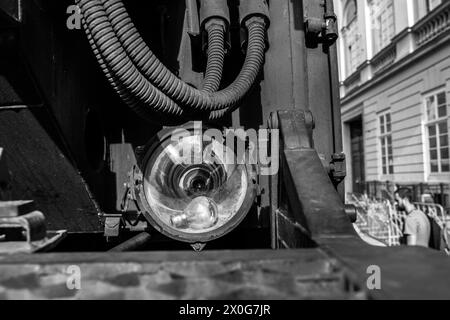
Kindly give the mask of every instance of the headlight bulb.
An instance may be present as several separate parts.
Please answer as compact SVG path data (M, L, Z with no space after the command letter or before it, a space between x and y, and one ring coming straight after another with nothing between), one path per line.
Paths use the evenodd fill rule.
M190 228L196 230L203 230L214 227L214 226L218 221L218 207L214 200L204 196L200 196L193 199L188 205L182 214L172 216L170 221L173 226L178 229L186 229Z

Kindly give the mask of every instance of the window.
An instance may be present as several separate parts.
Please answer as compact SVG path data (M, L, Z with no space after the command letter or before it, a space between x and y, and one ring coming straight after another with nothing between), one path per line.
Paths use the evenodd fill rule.
M390 175L394 173L393 149L392 144L392 132L391 113L386 113L379 116L380 134L381 157L382 175Z
M346 67L346 76L351 75L363 61L362 49L361 40L361 36L359 33L357 11L357 5L355 0L349 0L345 6L344 15L344 22L343 35L345 51Z
M426 6L427 12L429 12L433 10L442 3L442 0L426 0Z
M442 4L445 0L414 0L415 21L419 20L432 11Z
M369 0L370 13L371 17L372 41L374 53L378 52L389 44L395 33L394 17L393 0Z
M443 173L450 172L449 140L448 123L448 109L445 91L443 91L429 96L425 99L427 118L427 126L430 166L431 173Z

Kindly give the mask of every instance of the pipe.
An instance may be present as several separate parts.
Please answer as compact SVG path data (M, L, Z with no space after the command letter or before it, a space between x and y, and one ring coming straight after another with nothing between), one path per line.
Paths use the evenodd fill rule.
M142 232L134 237L109 250L109 252L128 252L137 250L141 248L147 244L151 239L151 235L150 234L146 232Z

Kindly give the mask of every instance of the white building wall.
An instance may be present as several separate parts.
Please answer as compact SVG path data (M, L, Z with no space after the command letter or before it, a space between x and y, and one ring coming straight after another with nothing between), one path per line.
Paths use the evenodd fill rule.
M342 103L343 131L344 149L351 160L349 122L361 116L363 120L365 169L366 181L393 181L397 183L450 183L450 173L438 174L431 174L428 144L428 133L425 123L426 115L424 101L426 95L438 89L445 89L447 94L448 113L450 116L450 24L447 20L448 26L440 31L440 36L427 43L418 43L415 28L426 22L428 18L436 16L437 11L444 17L449 14L449 2L436 1L431 5L437 7L427 15L426 0L393 0L393 11L385 11L383 20L393 24L394 31L393 42L377 52L373 46L371 29L373 22L371 4L384 5L390 0L357 0L358 8L358 27L361 32L365 61L353 74L346 73L344 66L340 68ZM390 175L383 175L381 161L381 148L379 114L386 111L390 111L392 122L392 143L394 159L394 173ZM346 4L349 0L335 0L338 17L343 15ZM339 42L339 60L342 65L348 60L343 55L347 52L341 46L345 44L342 37ZM350 177L346 182L346 189L351 191L352 182ZM348 166L349 175L351 178L352 165L350 160Z
M424 127L424 95L431 91L441 88L446 88L448 103L450 99L450 43L437 51L433 52L401 72L397 73L392 77L372 87L359 96L345 102L342 110L344 123L362 114L363 118L366 162L365 167L367 181L387 181L419 183L424 182L450 182L450 174L445 174L430 176L427 172L427 165ZM379 134L379 122L378 117L379 113L390 109L392 120L392 132L394 159L394 175L383 176L381 170L381 162Z

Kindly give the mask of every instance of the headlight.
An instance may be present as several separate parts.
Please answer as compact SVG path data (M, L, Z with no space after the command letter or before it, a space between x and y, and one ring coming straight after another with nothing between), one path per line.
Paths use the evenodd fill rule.
M142 178L140 185L139 200L145 209L145 215L148 221L160 232L176 240L192 243L204 243L218 238L230 232L242 222L254 202L255 194L256 172L252 166L230 161L236 158L234 151L217 141L204 141L203 136L204 131L196 132L192 125L188 125L185 129L191 134L177 139L173 139L178 129L164 129L149 145L145 150L143 159L140 163Z

